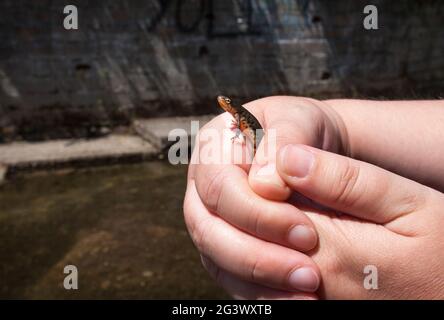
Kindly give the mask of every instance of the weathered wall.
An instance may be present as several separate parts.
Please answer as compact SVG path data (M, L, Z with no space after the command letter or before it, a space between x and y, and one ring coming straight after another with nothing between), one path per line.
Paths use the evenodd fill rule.
M320 97L337 96L436 97L441 93L444 76L444 33L443 28L444 2L411 0L401 1L372 1L379 8L379 31L365 31L362 25L363 9L368 1L288 0L170 0L144 1L140 0L84 1L43 0L39 1L3 0L0 4L0 142L15 139L38 139L99 134L105 128L127 123L134 117L197 114L216 112L214 97L221 93L245 100L281 93ZM63 29L63 6L74 3L79 8L79 31Z

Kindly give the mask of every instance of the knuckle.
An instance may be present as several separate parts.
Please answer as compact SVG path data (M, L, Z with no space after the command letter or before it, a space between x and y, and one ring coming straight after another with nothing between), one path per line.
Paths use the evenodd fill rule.
M248 212L250 219L248 226L249 226L249 232L253 233L256 236L265 240L275 242L284 242L287 234L287 230L292 223L284 216L281 213L275 205L270 206L265 204L263 205L251 200Z
M359 165L354 165L351 160L347 159L339 168L338 177L332 185L331 194L331 200L335 203L340 203L346 207L353 206L355 202L359 200L360 193L356 190L359 186L358 182L360 178L361 172Z
M260 282L261 276L261 266L260 259L258 258L254 260L253 260L249 269L250 270L250 274L249 277L252 282Z
M398 215L406 215L416 211L419 211L426 206L429 191L426 188L424 192L417 190L405 193L400 200L397 206Z
M226 175L225 170L226 167L220 169L217 173L208 179L206 181L204 188L207 189L203 191L204 196L202 200L203 200L207 207L212 211L217 212L219 207L219 205L223 190L225 182L228 176Z
M195 224L194 233L193 231L191 235L194 242L199 252L203 253L206 255L210 256L210 245L211 241L209 238L212 233L214 226L214 222L211 222L211 218L209 217Z
M261 233L261 227L263 224L261 210L259 210L252 199L249 199L249 200L246 205L246 210L242 213L247 217L248 217L247 227L249 231L250 232L256 235L260 235Z
M242 274L242 278L250 282L257 283L261 283L260 279L263 272L261 271L263 267L262 260L260 256L260 252L256 251L244 256L243 261L241 265L239 270Z
M274 274L271 274L270 267L269 265L270 261L265 257L263 252L258 252L246 258L246 262L244 268L245 272L245 276L248 281L259 284L264 284L272 282L276 282L270 279L275 279L278 277L275 275L279 274L276 269L273 270Z

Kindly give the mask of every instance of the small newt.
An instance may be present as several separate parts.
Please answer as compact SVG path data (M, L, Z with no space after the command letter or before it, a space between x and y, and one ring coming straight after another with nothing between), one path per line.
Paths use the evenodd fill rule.
M227 97L223 96L218 96L217 100L220 107L231 114L234 118L231 129L238 129L236 136L232 138L232 140L238 137L241 132L251 140L253 147L253 156L256 154L257 147L261 140L263 136L263 129L259 121L246 109L242 106L237 106L233 105L231 99Z

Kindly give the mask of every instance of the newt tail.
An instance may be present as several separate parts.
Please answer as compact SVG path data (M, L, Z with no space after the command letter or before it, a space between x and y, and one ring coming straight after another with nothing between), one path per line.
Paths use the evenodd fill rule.
M237 106L233 105L231 99L227 97L223 96L218 96L217 100L220 107L231 114L234 118L233 124L233 128L236 128L251 140L253 147L253 156L256 154L257 147L261 140L263 135L263 129L260 123L254 116L254 115L242 106ZM238 135L236 133L236 138Z

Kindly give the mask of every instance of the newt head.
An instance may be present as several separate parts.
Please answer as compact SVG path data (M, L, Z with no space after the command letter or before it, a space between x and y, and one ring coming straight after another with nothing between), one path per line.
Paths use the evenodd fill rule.
M236 113L237 112L231 103L231 99L227 97L223 96L218 96L217 99L219 106L226 111L232 114Z

